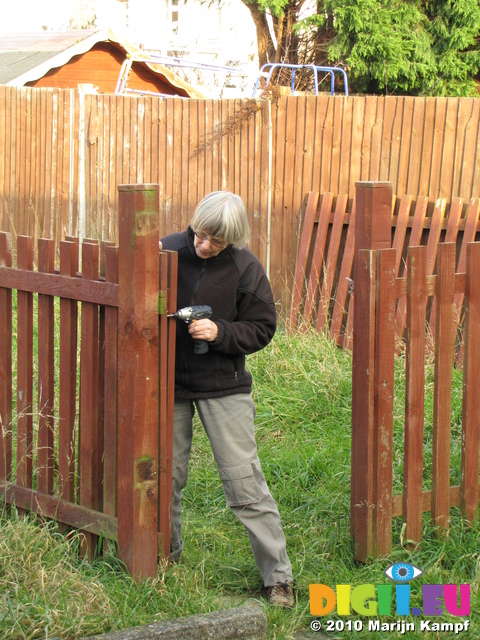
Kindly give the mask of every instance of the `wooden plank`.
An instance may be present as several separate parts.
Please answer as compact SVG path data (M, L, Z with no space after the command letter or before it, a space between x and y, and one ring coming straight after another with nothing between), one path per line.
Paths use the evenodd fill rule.
M334 98L329 95L326 99L327 103L323 127L321 148L320 152L322 160L321 162L322 170L320 178L320 193L329 192L332 190L331 185L331 167L332 143L334 124ZM288 118L287 120L287 127L288 125ZM286 167L288 171L288 164Z
M38 298L38 413L39 411L37 446L37 488L44 493L52 494L54 486L54 377L54 300L52 296L39 293ZM54 241L41 238L38 242L38 270L47 273L52 273L54 269Z
M353 113L353 108L354 104L352 100L344 100L343 109L342 134L341 147L341 167L339 179L338 193L349 193L350 177L350 163L352 155L352 141ZM311 160L313 168L315 168L315 158L317 154L313 152ZM315 179L315 170L314 172L314 181Z
M0 265L0 283L7 288L30 292L35 292L46 295L67 298L80 301L111 306L118 306L118 284L84 280L80 277L69 277L53 273L47 273L8 268Z
M105 307L105 323L104 360L105 371L104 384L104 449L103 480L103 511L107 514L113 516L117 515L117 423L117 333L118 311L113 307ZM118 249L109 245L105 250L105 276L107 281L118 283Z
M466 302L463 392L462 443L460 504L462 512L470 522L476 520L478 513L479 491L478 481L479 473L480 417L480 395L478 391L478 381L480 377L480 279L478 275L480 271L480 243L470 243L467 248L466 283L465 298Z
M330 335L332 339L345 348L351 349L351 342L353 335L354 307L351 297L348 304L348 314L345 331L343 336L341 336L341 330L343 318L347 307L347 295L353 293L353 282L351 278L354 259L355 247L355 233L356 201L354 200L352 206L344 250L332 317L330 329Z
M51 519L83 531L113 540L117 539L117 520L111 516L72 503L57 496L52 496L39 491L5 482L0 482L0 493L7 503L14 504L24 510L37 514L42 517Z
M363 123L365 115L365 100L357 96L350 98L353 102L352 133L352 144L350 152L350 165L349 169L350 175L350 180L348 188L348 194L355 193L355 183L362 178L362 150L363 128ZM330 191L330 189L325 189L325 191Z
M459 506L460 502L460 486L451 486L449 495L450 505L452 507ZM423 491L421 497L422 512L426 512L431 510L432 500L432 491ZM393 495L393 504L392 517L402 516L402 495Z
M419 178L421 173L423 144L424 140L424 131L426 102L425 98L420 97L413 99L413 112L410 144L409 159L407 169L405 194L415 194L419 193Z
M314 248L309 272L303 317L304 326L309 326L313 319L319 289L324 266L325 249L331 210L332 210L333 193L325 193L322 197L315 238Z
M377 278L376 305L376 316L374 401L374 442L373 447L374 469L374 518L375 556L386 555L391 551L392 523L393 431L393 411L395 336L394 312L395 308L395 271L396 251L392 249L383 249L376 253L377 262L376 271Z
M425 328L426 306L426 246L417 246L408 248L407 265L407 295L406 300L407 308L406 331L406 376L404 456L403 511L403 520L407 526L406 535L409 547L420 544L422 525L422 507L421 503L423 471L424 388L425 384Z
M399 142L398 180L395 191L399 197L407 193L408 170L410 159L410 149L412 134L413 122L413 118L415 99L409 95L403 98L404 105L403 107L402 130Z
M77 333L78 305L76 301L66 298L60 298L60 341L59 364L59 440L58 453L59 475L59 495L64 499L73 502L75 498L75 430L77 383ZM60 245L60 271L62 275L73 277L78 271L78 242L62 241Z
M455 141L454 152L454 157L452 171L453 175L452 180L452 187L448 197L452 199L461 195L460 187L461 179L464 168L465 161L464 150L466 143L466 135L467 127L473 113L475 100L467 97L458 102L458 113L457 117Z
M16 439L17 451L17 468L16 483L22 486L32 487L33 465L33 294L19 291L17 295L17 435ZM33 238L26 236L17 236L17 266L27 270L33 270Z
M316 324L315 324L317 331L324 331L327 327L327 323L329 318L331 297L335 272L343 229L343 221L349 196L339 195L336 202L334 222L331 233L327 256L325 261L324 276L321 291L320 300L318 306Z
M454 304L455 245L450 243L439 246L438 257L438 271L436 302L437 306L437 323L435 339L435 378L434 389L433 434L432 487L432 518L435 526L439 527L439 531L447 531L449 524L450 454L451 428L451 404L453 361L453 354L455 335L453 330Z
M330 165L331 174L329 191L336 193L342 193L339 189L340 181L340 176L342 171L341 158L343 135L342 125L343 119L343 113L345 102L344 98L340 96L333 96L333 119L332 142L332 149ZM303 151L304 144L300 147ZM301 184L297 186L301 189Z
M444 143L444 135L446 123L447 102L447 98L435 98L435 112L433 136L431 141L432 153L432 160L428 193L433 200L441 195L440 186L442 167L442 159Z
M356 288L354 297L355 317L352 363L352 437L351 460L351 531L354 543L354 559L364 562L374 554L374 515L373 511L374 499L373 487L374 471L374 400L375 328L375 297L376 267L373 251L361 250L357 252L355 264L355 276Z
M354 199L352 206L345 245L343 251L342 264L340 268L340 272L332 315L332 321L330 324L330 336L339 345L343 345L343 336L341 336L342 324L343 318L347 309L347 298L350 287L355 249L355 216L356 204ZM353 321L353 304L348 306L348 315L352 314Z
M409 241L409 246L416 246L420 244L423 228L424 221L426 216L428 204L428 199L425 197L420 197L416 203L413 223ZM406 320L406 301L405 297L401 297L398 301L397 307L396 318L397 336L402 339ZM404 271L404 276L406 276L406 271Z
M285 273L294 273L295 269L295 261L294 257L298 245L299 217L299 206L295 204L295 165L296 130L297 116L297 102L296 98L285 98L286 102L285 145L284 165L283 170L284 172L282 180L283 184L283 212L282 210L283 223L281 226L283 252L282 261L282 266ZM298 197L302 198L303 190Z
M118 268L119 272L118 359L118 528L118 538L121 556L133 577L137 580L157 576L158 519L159 379L158 363L159 353L158 312L157 308L159 263L158 206L158 191L155 185L119 185L120 224Z
M443 198L448 198L459 194L453 192L454 185L453 181L454 177L455 155L457 135L457 130L459 101L454 98L447 98L446 116L444 130L442 161L440 176L439 192L439 196Z
M376 96L365 96L365 108L364 117L362 123L363 134L362 139L360 161L361 159L361 169L360 180L365 181L375 181L371 173L372 151L376 156L378 153L378 148L374 148L372 135L376 119L377 104L378 100ZM378 162L377 157L374 161L375 166Z
M396 98L392 96L384 100L382 135L379 179L383 181L392 180L392 177L390 173L391 167L391 162L392 146L391 141L393 138L393 130L398 102Z
M160 550L164 557L168 558L170 553L171 539L171 506L172 484L173 440L175 353L175 341L176 323L174 318L170 318L166 315L176 311L178 259L176 252L162 252L160 256L160 265L159 284L161 293L168 292L165 302L165 314L160 315L160 374L159 387L160 391L159 402L159 445L160 449L159 492L159 516L158 525Z
M412 197L408 195L404 195L401 199L392 246L396 251L396 276L399 275L407 227L412 201Z
M467 250L468 244L475 241L480 214L480 198L470 200L465 219L465 225L458 262L457 272L466 272L467 256ZM455 322L457 328L460 320L460 319L463 302L463 293L460 292L455 295Z
M461 169L459 193L468 199L474 195L473 190L476 182L475 177L475 166L477 166L477 177L480 173L480 168L479 163L472 163L470 158L479 157L477 147L480 147L480 138L479 134L480 120L480 102L477 100L473 100L472 114L465 128L465 139L461 164Z
M382 144L383 122L385 99L383 96L379 96L377 100L375 121L371 128L371 133L370 166L368 179L377 181L381 180L381 172Z
M10 480L12 470L12 366L12 298L11 289L0 286L0 426L1 430L0 445L0 479ZM12 267L11 235L0 231L0 264L8 267Z
M305 285L307 262L309 254L319 195L317 192L310 192L306 198L303 220L303 226L298 250L293 290L289 317L287 327L290 332L297 328L300 312L300 305L303 295Z
M80 387L79 446L78 466L79 484L79 504L97 511L99 505L100 482L99 471L99 457L104 454L98 450L98 384L99 348L98 305L84 302L81 309ZM99 273L99 245L91 241L83 241L82 246L82 259L83 277L87 280L97 280ZM92 534L86 534L81 549L82 553L92 557L98 542L98 537Z
M451 242L456 243L463 206L463 200L460 198L455 198L452 203L448 217L447 229L445 235L444 242ZM429 326L431 335L435 334L436 312L436 308L435 304L432 308L429 320ZM460 300L459 308L456 307L456 317L460 318L460 315L462 300Z
M423 131L423 145L420 165L419 169L420 173L417 193L423 195L429 194L430 181L432 166L432 161L433 147L432 143L434 135L436 101L436 97L427 97L425 100L425 105Z
M433 275L435 268L435 264L442 226L444 216L446 207L446 201L443 199L437 199L432 216L432 220L427 242L427 263L426 267L428 276ZM429 339L427 347L432 351L435 334L435 327L434 323L430 322L429 329ZM434 320L435 322L436 312L434 312Z

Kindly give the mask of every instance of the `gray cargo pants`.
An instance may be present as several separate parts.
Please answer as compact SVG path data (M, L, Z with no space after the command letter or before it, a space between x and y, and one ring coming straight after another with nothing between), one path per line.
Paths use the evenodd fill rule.
M196 407L205 430L210 441L228 505L247 530L254 556L265 586L271 586L278 582L292 582L292 569L286 550L286 542L276 504L267 486L257 453L254 428L255 406L251 394L239 394L219 398L176 401L174 415L173 477L171 522L172 542L172 560L178 559L182 551L181 524L181 511L182 491L187 484L188 465L192 442L192 421Z

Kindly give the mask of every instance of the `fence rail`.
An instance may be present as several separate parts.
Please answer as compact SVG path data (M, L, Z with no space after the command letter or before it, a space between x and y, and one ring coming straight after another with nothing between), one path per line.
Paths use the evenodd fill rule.
M373 244L382 240L378 237L367 249L360 239L356 262L354 305L355 310L353 352L351 527L355 545L355 558L361 560L390 553L391 546L392 517L401 516L406 526L405 538L415 545L421 542L422 512L431 511L433 523L441 531L448 531L451 506L459 506L468 519L473 521L478 514L479 491L479 447L480 397L478 393L478 377L480 373L480 290L478 282L480 263L480 243L469 242L465 247L465 272L456 272L456 246L452 241L438 245L437 274L429 275L429 246L410 246L407 250L406 273L400 278L396 276L397 248L374 250ZM392 495L393 437L394 363L396 349L396 310L405 299L405 360L406 374L405 393L403 494ZM451 465L452 379L458 323L456 305L461 296L464 301L465 316L462 353L463 375L463 414L461 444L461 484L451 487ZM425 358L430 353L425 330L428 304L433 298L432 311L435 315L433 356L435 363L434 375L431 490L423 489L424 447ZM360 224L364 227L372 222L371 209L362 207ZM383 242L389 242L390 236L384 233ZM359 192L369 186L358 185Z
M156 575L158 555L168 556L170 549L170 510L173 415L173 370L175 323L164 314L176 310L176 253L158 251L158 189L152 185L128 185L120 188L120 247L72 237L60 242L60 269L54 267L55 243L48 239L38 239L38 270L33 267L34 241L31 237L17 236L15 268L9 234L0 232L0 488L7 502L83 531L83 552L93 554L100 536L118 541L122 558L135 578ZM158 296L164 299L159 320ZM16 306L11 292L16 289Z

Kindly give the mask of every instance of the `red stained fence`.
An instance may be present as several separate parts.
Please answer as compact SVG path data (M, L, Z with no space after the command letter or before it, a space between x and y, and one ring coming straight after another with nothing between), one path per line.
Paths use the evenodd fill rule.
M137 579L157 575L158 556L168 556L170 548L170 509L172 453L175 320L165 314L175 311L177 271L176 252L158 252L158 189L156 185L127 185L119 187L119 247L71 237L61 242L59 270L54 268L54 240L38 239L38 271L33 270L34 241L31 237L17 236L17 264L14 268L9 235L0 232L0 488L7 503L14 503L19 510L31 511L83 531L83 552L93 554L101 536L118 542L119 552L131 574ZM16 335L12 335L12 317L15 313L11 290L16 291ZM82 273L78 272L81 251ZM16 385L16 402L12 397Z
M444 531L448 529L450 507L459 505L467 520L473 520L478 514L479 481L480 395L478 391L480 364L480 244L471 242L462 246L464 258L463 269L457 267L455 243L448 242L438 245L436 275L431 274L428 246L410 246L407 251L406 270L402 278L397 277L398 250L390 247L390 216L391 186L384 183L357 183L357 216L354 300L353 347L351 526L357 560L365 561L369 558L388 554L391 549L392 516L401 516L406 526L406 538L413 544L420 543L422 513L430 510L434 525ZM405 324L406 385L405 393L403 494L392 495L393 440L394 363L399 316ZM461 456L461 486L450 485L451 461L452 379L458 324L458 311L463 303L465 312L462 351L463 377ZM432 348L434 357L433 429L431 490L423 490L424 451L427 441L424 436L425 357ZM429 346L425 329L429 304L431 308L433 346Z
M354 257L358 241L356 237L357 200L358 194L350 201L346 195L335 196L331 193L310 192L305 197L300 215L302 224L298 247L295 274L287 326L292 330L313 326L319 331L325 332L341 346L352 348L354 313L351 294L354 277ZM480 234L480 198L471 199L468 203L460 198L454 198L450 206L443 198L431 204L426 197L419 197L415 203L410 195L397 199L389 191L388 200L381 205L386 209L382 222L385 226L385 246L396 248L395 277L405 277L407 272L406 264L408 247L422 244L426 246L426 261L427 276L434 275L437 252L441 242L455 243L457 248L457 271L465 271L467 246ZM406 299L403 295L396 308L397 326L396 334L399 339L403 337L405 326ZM366 229L364 233L372 237L379 232L378 210L376 210L371 229ZM463 294L458 292L455 299L456 309L455 321L458 325L462 308ZM429 307L427 314L433 338L436 310Z

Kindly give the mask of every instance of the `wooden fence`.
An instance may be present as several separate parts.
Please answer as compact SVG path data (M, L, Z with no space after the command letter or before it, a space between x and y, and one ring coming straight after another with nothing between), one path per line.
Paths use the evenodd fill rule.
M154 185L119 186L119 247L71 237L60 242L60 268L54 269L54 240L38 239L38 270L33 270L34 240L27 236L17 236L15 268L9 234L0 232L0 488L6 502L83 531L83 551L92 555L101 537L118 541L119 552L131 574L137 579L157 575L158 555L169 557L170 548L170 508L173 435L173 397L175 321L165 316L176 309L176 252L158 252L158 188ZM81 256L82 273L77 272Z
M159 183L160 235L186 227L197 202L208 192L225 188L240 194L247 204L252 232L250 246L269 273L276 299L287 310L295 268L300 212L305 192L344 194L351 205L357 181L389 180L398 199L408 194L414 201L425 197L431 204L442 198L450 205L454 198L480 198L480 99L357 96L320 96L280 97L278 101L246 100L184 100L139 96L85 95L73 90L19 88L0 86L0 229L14 233L55 239L57 245L67 234L117 242L118 213L117 184Z
M465 268L456 272L456 245L452 242L441 243L438 248L436 276L429 273L428 246L410 246L407 251L406 274L397 278L398 249L394 248L373 249L379 246L390 247L390 219L388 203L388 187L378 185L378 193L369 185L358 185L357 190L357 248L354 292L352 426L351 528L355 546L355 558L361 561L390 553L393 516L401 516L406 526L405 538L411 544L421 543L422 512L431 511L433 523L442 531L448 530L450 507L459 505L468 520L474 521L478 512L479 490L479 452L480 398L478 383L480 370L480 243L469 243L465 248ZM396 324L402 299L405 303L401 316L405 323L406 384L405 389L403 494L393 495L392 482L394 410L394 359L396 351ZM463 301L465 312L462 349L463 381L461 452L461 481L459 486L451 486L451 442L453 362L458 323L458 309ZM433 356L435 363L434 378L431 489L424 488L424 450L431 438L424 437L425 359L428 349L425 330L429 299L435 319Z
M302 223L287 327L290 331L314 326L318 331L325 332L341 346L352 349L354 313L351 294L354 289L354 259L356 248L356 196L348 206L349 200L347 194L336 196L330 193L311 192L305 196L300 218ZM369 236L379 231L379 216L384 215L389 222L385 234L390 237L389 247L396 248L395 277L405 276L407 272L406 263L408 248L422 244L426 246L427 264L427 277L434 274L438 249L441 243L446 242L456 244L457 269L461 272L465 271L467 245L480 236L480 198L465 202L460 198L455 198L449 207L443 198L429 204L428 198L418 198L415 203L411 196L394 197L389 187L385 203L376 203L375 220L372 229L368 231ZM402 295L396 311L396 338L403 339L405 326L406 297ZM455 318L457 326L462 313L463 295L459 292L455 299L457 312ZM429 305L427 318L433 338L436 310Z

